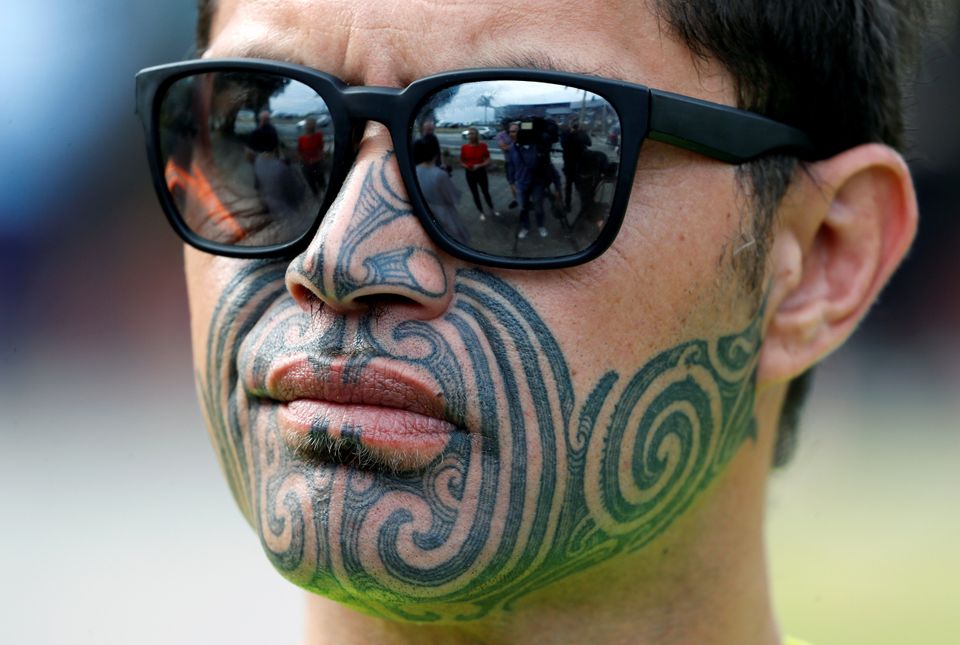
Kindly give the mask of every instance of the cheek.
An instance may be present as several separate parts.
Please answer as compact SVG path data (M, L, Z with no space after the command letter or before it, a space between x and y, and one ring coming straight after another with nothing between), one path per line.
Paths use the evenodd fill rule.
M662 349L693 338L709 338L725 332L742 319L736 300L739 291L726 257L741 228L741 206L737 200L734 170L729 166L693 159L688 166L641 170L633 190L625 221L612 247L596 261L559 273L518 275L511 281L529 295L570 357L574 377L594 378L605 370L632 371Z
M191 323L191 336L194 353L195 366L202 366L206 360L206 347L209 335L211 321L217 304L230 281L236 276L247 261L214 256L199 251L189 246L184 246L184 262Z
M703 158L692 153L670 152L670 164L657 162L666 154L654 154L652 159L640 165L632 190L630 204L620 233L613 249L615 256L620 256L628 271L634 272L646 283L655 282L660 288L662 297L698 287L715 279L727 246L740 230L742 213L747 213L738 191L735 167Z

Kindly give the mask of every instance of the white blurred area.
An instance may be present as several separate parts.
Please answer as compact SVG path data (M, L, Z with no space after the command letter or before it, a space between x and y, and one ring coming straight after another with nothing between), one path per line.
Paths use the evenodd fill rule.
M173 355L84 355L63 347L20 366L18 383L3 383L4 432L0 436L0 503L5 518L0 543L0 643L295 643L302 633L302 593L277 574L261 552L258 540L234 505L206 437L195 400L188 354L171 347Z
M768 541L775 605L784 630L815 645L880 644L938 645L951 642L960 627L958 581L960 577L960 516L955 505L960 488L960 397L960 353L956 344L939 358L917 351L910 355L853 347L842 349L822 365L803 422L799 447L792 463L772 476L768 496Z
M189 57L193 35L193 0L18 3L0 0L0 412L0 643L286 643L298 641L302 630L302 593L275 573L234 505L219 471L195 402L179 243L164 221L149 184L139 124L133 115L134 74L139 68ZM773 476L770 491L769 548L776 605L785 631L819 645L940 645L959 634L960 520L955 501L960 490L960 357L957 243L960 208L956 110L936 106L958 105L956 45L939 47L919 87L914 132L921 145L912 154L925 219L914 255L855 340L820 367L794 463Z
M302 631L302 593L275 573L230 497L205 433L194 394L180 249L156 204L146 169L142 132L134 113L134 74L141 68L192 56L194 0L155 2L116 0L26 2L0 1L0 308L0 610L0 644L204 643L296 643Z

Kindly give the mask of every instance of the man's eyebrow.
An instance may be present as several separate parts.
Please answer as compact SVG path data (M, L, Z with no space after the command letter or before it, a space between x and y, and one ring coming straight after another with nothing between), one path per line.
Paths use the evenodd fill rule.
M295 53L268 43L257 42L244 44L231 48L227 54L230 58L243 58L260 59L284 62L305 66L309 66L307 62L302 57Z
M557 72L567 72L623 80L627 80L627 74L621 67L611 62L606 62L596 66L587 66L580 62L573 60L565 60L554 57L546 53L533 51L512 52L508 51L490 58L480 56L476 63L476 67L492 67L523 68Z

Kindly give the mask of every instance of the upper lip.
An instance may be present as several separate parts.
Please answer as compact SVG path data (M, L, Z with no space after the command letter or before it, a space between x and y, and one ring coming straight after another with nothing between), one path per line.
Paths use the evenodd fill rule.
M459 424L448 409L441 389L437 383L413 368L388 359L371 359L358 368L352 365L344 358L321 359L304 357L295 357L278 361L268 370L264 384L266 396L277 401L286 402L302 399L325 401L334 403L391 407ZM344 373L348 368L350 373L346 380Z

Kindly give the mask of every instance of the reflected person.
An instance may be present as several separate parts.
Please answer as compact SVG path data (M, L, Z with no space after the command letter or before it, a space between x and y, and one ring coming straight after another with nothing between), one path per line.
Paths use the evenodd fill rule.
M501 129L496 136L496 143L503 156L504 162L504 173L506 177L510 177L512 173L510 166L509 155L509 149L513 146L518 127L508 118L501 120ZM508 205L508 208L514 208L519 204L516 200L516 189L514 183L509 183L512 197L511 201Z
M249 148L255 153L272 152L278 149L280 143L277 131L271 120L271 114L269 110L265 109L258 114L258 127L250 133L248 143Z
M325 155L325 142L323 132L317 129L317 118L312 116L306 119L304 125L304 133L298 139L298 149L302 171L310 189L315 195L319 195L326 187L324 155Z
M457 240L469 244L470 236L458 211L458 202L461 195L449 175L438 166L436 154L429 142L422 139L415 142L413 148L413 158L416 165L416 174L419 185L435 219Z
M517 234L518 241L526 238L530 229L530 210L534 211L537 228L540 238L548 237L548 231L545 225L545 199L549 199L555 203L560 201L560 177L550 158L551 148L555 139L550 130L551 121L535 117L520 124L514 144L508 151L508 166L510 170L508 181L515 189L520 206L519 227Z
M435 160L435 165L444 169L449 175L453 169L447 164L444 163L444 158L439 139L435 133L435 121L431 118L426 118L421 121L420 128L420 136L417 141L423 144L428 152Z
M491 213L495 216L501 215L495 209L490 195L487 168L491 162L490 154L486 144L480 141L477 128L471 126L468 130L468 142L461 146L460 161L464 168L467 182L479 214L479 218L481 222L486 219L480 197L481 191Z
M579 128L579 118L572 118L567 127L561 135L561 144L563 160L564 190L564 210L569 214L572 209L572 189L578 182L581 172L581 160L586 149L593 145L590 136ZM581 204L585 203L582 194L580 194ZM584 187L581 181L580 188Z
M282 220L293 220L298 218L304 190L303 183L288 161L281 154L279 148L258 153L253 161L254 167L255 185L259 197L267 212L276 216Z

